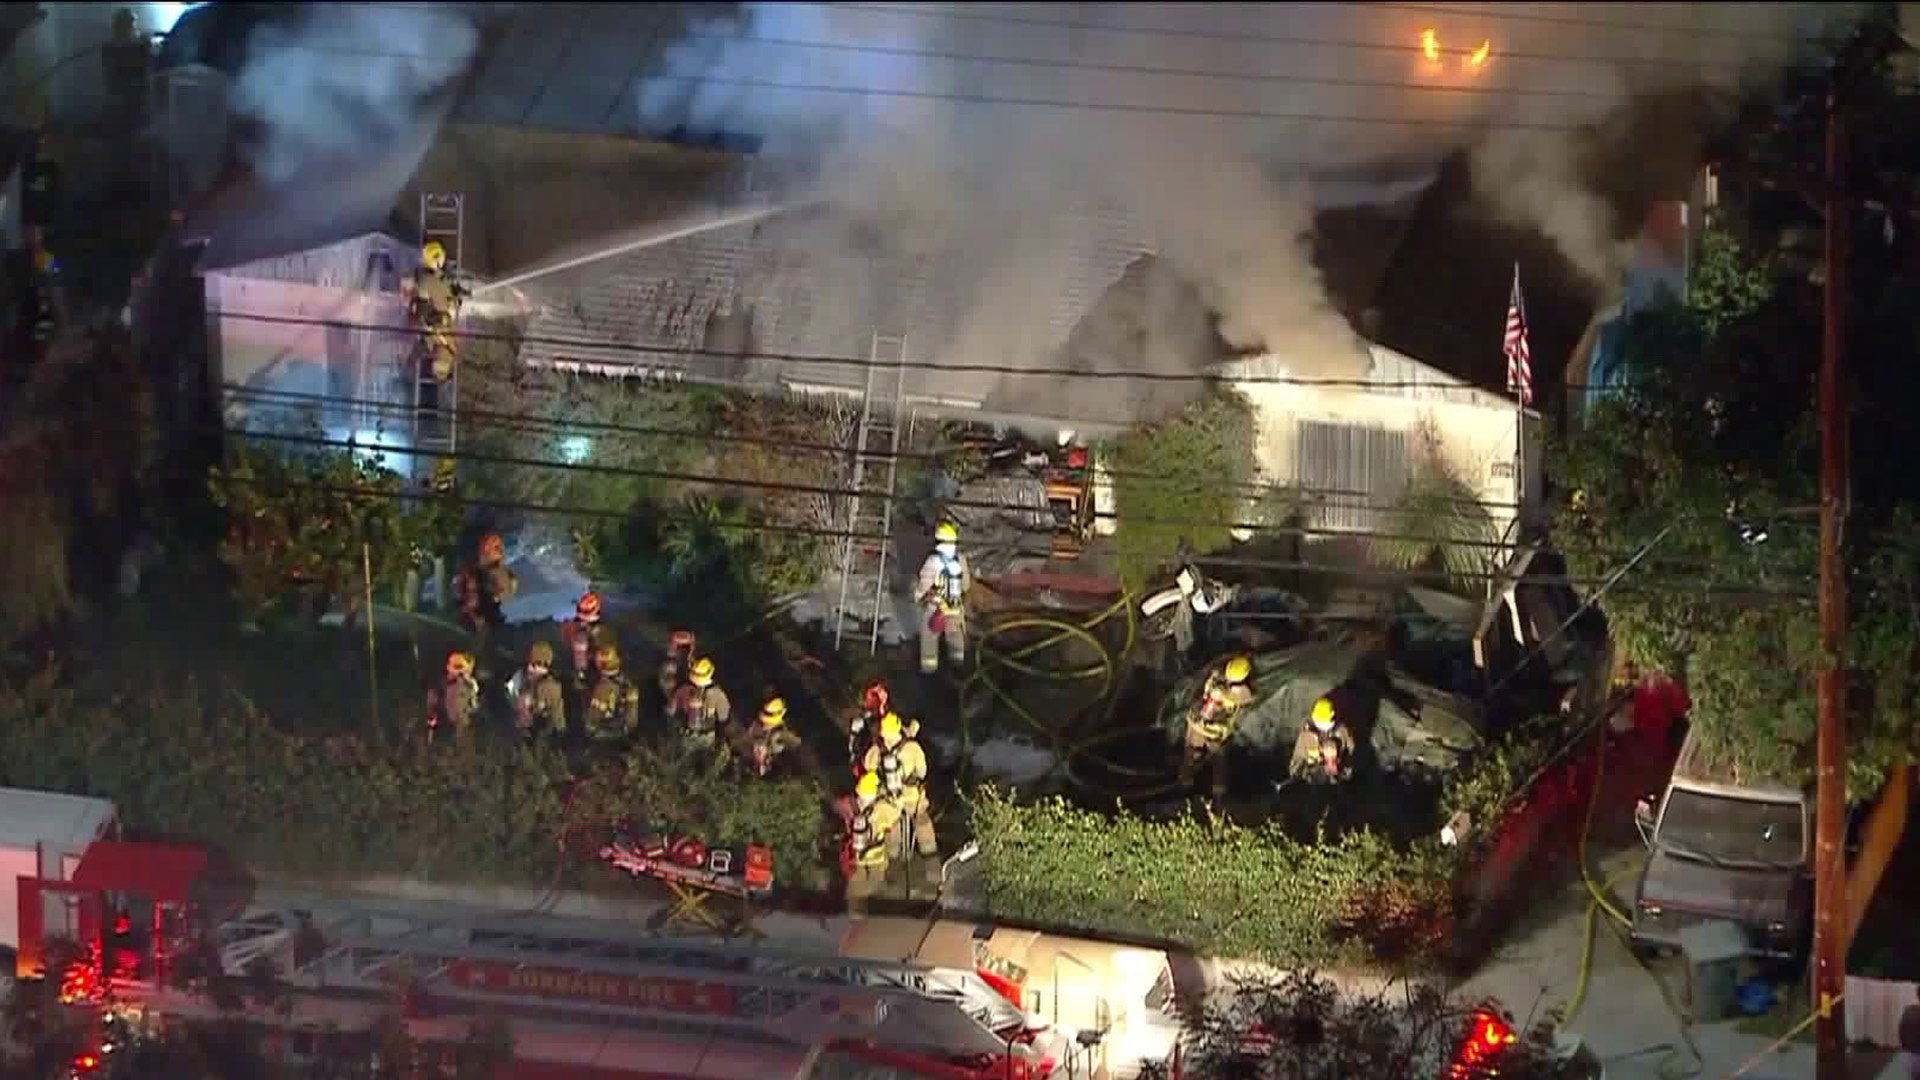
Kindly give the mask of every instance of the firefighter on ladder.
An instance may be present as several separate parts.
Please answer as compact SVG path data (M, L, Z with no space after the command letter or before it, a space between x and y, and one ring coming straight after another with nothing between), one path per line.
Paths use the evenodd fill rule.
M638 726L639 690L623 675L621 661L617 646L603 645L596 650L594 657L595 681L586 701L584 724L586 734L593 743L603 747L617 746L633 735Z
M528 741L548 733L556 739L566 734L566 697L560 681L551 674L555 651L549 642L539 641L530 646L524 667L509 681L508 692L515 706L516 727L521 736Z
M1183 787L1193 784L1202 765L1211 765L1211 792L1217 800L1225 795L1227 776L1226 745L1233 735L1240 711L1253 701L1253 693L1248 684L1252 669L1251 658L1243 655L1230 658L1221 669L1207 678L1199 701L1188 711L1179 781Z
M1337 782L1351 775L1355 744L1351 731L1338 718L1331 697L1323 696L1315 701L1307 723L1302 729L1291 755L1289 770L1292 776L1322 782Z
M917 584L917 597L924 611L919 633L921 671L929 675L939 670L941 645L943 641L950 660L958 666L965 660L967 622L966 599L972 583L969 561L958 551L958 529L952 522L943 522L935 529L935 547L921 567Z
M716 668L711 658L701 656L690 665L687 684L679 688L669 705L669 716L681 725L683 745L697 755L711 755L717 763L727 759L727 742L722 736L731 717L730 702L726 694L715 682Z
M869 900L885 887L892 852L902 816L899 804L883 796L881 778L874 772L865 772L855 782L855 803L849 829L850 864L847 869L846 898L848 916L857 919L865 917Z
M480 634L499 628L505 622L502 605L516 595L518 584L517 575L506 565L503 539L498 534L488 534L481 539L475 561L460 571L455 582L461 621L471 631Z
M875 744L880 720L890 712L890 693L884 682L874 681L863 690L861 710L850 719L848 729L848 746L849 760L856 776L865 770L865 758L869 748Z
M787 704L782 697L774 696L767 701L760 713L757 725L747 735L747 762L750 774L756 778L765 778L771 775L784 756L799 744L799 739L787 726Z
M448 655L442 686L432 695L428 719L428 739L433 742L441 728L451 728L458 745L464 748L472 745L473 729L480 705L480 688L474 673L474 658L470 653L455 651Z
M422 246L420 265L405 285L409 314L422 332L431 372L436 380L443 382L452 379L456 356L453 330L462 304L469 291L446 270L447 254L445 247L438 241L429 241Z
M864 760L865 773L877 775L884 794L898 806L905 834L900 838L903 856L908 842L923 862L937 857L937 842L926 791L928 764L924 750L916 740L919 723L903 721L896 713L889 712L879 723L876 743L869 748ZM916 875L909 873L909 891L917 887Z
M583 693L594 685L594 658L597 648L610 645L618 647L611 630L601 622L602 602L597 593L589 591L578 597L574 618L562 624L561 630L563 641L567 647L571 666L570 677L574 691Z

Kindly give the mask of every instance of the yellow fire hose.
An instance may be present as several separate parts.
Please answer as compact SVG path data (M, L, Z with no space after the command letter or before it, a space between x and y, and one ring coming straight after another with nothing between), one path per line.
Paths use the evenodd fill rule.
M1065 728L1043 721L994 680L990 671L999 667L1028 677L1057 682L1099 680L1099 690L1092 700L1105 705L1099 719L1110 719L1116 701L1121 667L1137 640L1138 626L1131 593L1122 595L1115 603L1080 623L1054 616L1022 616L989 624L975 650L975 667L961 687L962 699L977 686L982 687L1037 734L1055 754L1056 767L1078 784L1086 781L1071 768L1073 759L1091 757L1093 748L1139 732L1139 728L1097 730L1084 737L1069 739ZM1069 640L1090 646L1099 659L1084 666L1061 670L1047 669L1030 662L1032 658ZM1006 652L991 647L994 639L1017 631L1052 629L1053 633L1037 641ZM1094 631L1118 615L1125 615L1124 639L1118 650L1111 649ZM970 760L972 742L971 723L963 704L961 711L962 760ZM1101 758L1100 765L1116 772L1147 776L1155 774ZM1177 781L1154 790L1172 790Z

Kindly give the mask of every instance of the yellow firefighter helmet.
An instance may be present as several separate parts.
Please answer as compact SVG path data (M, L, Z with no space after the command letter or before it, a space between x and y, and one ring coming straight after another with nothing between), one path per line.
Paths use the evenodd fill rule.
M538 641L531 645L528 652L527 660L528 664L551 667L555 657L553 646L545 641Z
M596 668L601 672L607 674L614 674L618 672L621 665L621 660L617 648L612 645L602 645L596 650L594 658Z
M1330 698L1323 696L1316 700L1312 707L1311 714L1311 721L1316 727L1324 729L1329 727L1333 724L1336 715L1334 706Z
M935 529L935 544L957 544L959 537L957 526L950 522L942 522Z
M422 246L421 253L421 259L423 266L429 270L437 272L444 268L448 256L445 248L439 241L429 241Z
M880 791L880 779L877 772L869 771L861 774L856 781L855 788L855 793L858 798L865 799L877 798Z
M704 688L711 686L714 682L715 666L711 658L703 657L696 660L689 669L689 680L695 687Z
M763 727L770 728L779 728L786 723L787 705L783 698L775 697L766 702L760 716L760 721Z
M1227 681L1235 684L1244 683L1250 677L1252 669L1252 663L1250 658L1244 655L1239 655L1230 659L1224 667L1224 676Z
M879 727L879 735L882 740L889 743L899 740L903 736L904 725L902 719L897 713L889 712L882 717Z

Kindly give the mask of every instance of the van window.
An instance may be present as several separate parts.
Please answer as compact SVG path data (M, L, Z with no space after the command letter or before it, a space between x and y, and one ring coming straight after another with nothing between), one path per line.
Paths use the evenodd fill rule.
M1801 804L1713 795L1677 787L1671 791L1656 840L1679 856L1734 863L1799 865L1804 859L1803 817Z

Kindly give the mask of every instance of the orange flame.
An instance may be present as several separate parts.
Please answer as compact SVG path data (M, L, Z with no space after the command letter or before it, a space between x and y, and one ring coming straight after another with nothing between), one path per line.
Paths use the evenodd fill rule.
M1426 29L1421 32L1421 48L1426 59L1431 62L1438 62L1441 57L1440 47L1436 31L1432 29Z
M1484 40L1481 45L1466 57L1466 62L1469 69L1476 70L1484 67L1490 58L1491 50L1491 40Z

